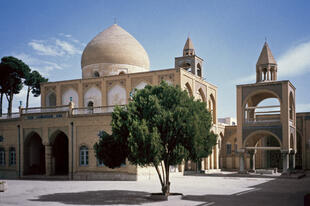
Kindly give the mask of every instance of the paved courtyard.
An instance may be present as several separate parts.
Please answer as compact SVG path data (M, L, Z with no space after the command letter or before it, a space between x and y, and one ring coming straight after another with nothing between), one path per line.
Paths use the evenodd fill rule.
M303 205L303 201L304 195L310 193L310 177L306 177L301 179L283 179L261 178L225 177L195 176L180 176L171 178L171 187L172 192L183 193L184 196L182 200L174 199L168 201L160 202L151 200L148 196L152 193L160 192L160 184L156 178L149 180L141 180L136 182L126 181L55 181L7 180L8 185L8 189L5 193L0 193L0 205L29 205L33 206L68 205L165 205L198 205L202 206L213 205L291 205Z

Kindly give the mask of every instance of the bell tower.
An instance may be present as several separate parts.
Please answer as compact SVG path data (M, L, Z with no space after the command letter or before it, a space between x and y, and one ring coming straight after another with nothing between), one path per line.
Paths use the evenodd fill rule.
M184 46L183 51L183 56L181 57L176 57L175 60L175 68L181 68L186 70L191 73L200 77L202 77L202 73L203 71L202 69L203 59L197 56L196 56L194 47L190 37L188 37Z
M256 66L256 82L272 81L276 81L277 79L277 64L267 43L266 41L265 43L258 59Z
M295 155L297 150L296 141L296 135L295 88L289 80L277 81L277 64L266 41L256 64L256 83L237 85L237 144L238 148L240 172L244 172L246 168L250 171L255 171L256 164L260 168L268 169L269 168L277 168L282 169L282 173L285 174L290 170L294 170L295 166ZM255 158L256 154L260 158ZM249 165L244 163L249 161Z

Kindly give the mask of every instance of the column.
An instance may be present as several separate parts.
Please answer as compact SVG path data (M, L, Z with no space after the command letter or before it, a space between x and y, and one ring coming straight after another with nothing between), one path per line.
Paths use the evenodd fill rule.
M294 170L295 168L295 150L291 150L289 154L289 168L290 170Z
M239 159L240 163L239 164L240 168L239 171L240 173L244 173L245 172L244 161L244 152L239 152Z
M248 152L250 155L250 171L254 172L255 170L255 150L249 150Z
M288 151L281 151L283 164L283 169L282 174L286 174L288 171L289 162Z
M45 159L46 175L48 176L52 175L52 146L48 145L45 145Z

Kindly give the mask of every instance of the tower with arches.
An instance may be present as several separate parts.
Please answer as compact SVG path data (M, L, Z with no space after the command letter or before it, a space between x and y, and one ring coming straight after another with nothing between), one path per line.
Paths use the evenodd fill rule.
M250 84L237 85L237 123L238 121L237 132L238 139L237 141L240 165L240 171L242 172L247 168L254 171L256 167L263 168L280 168L284 174L290 169L295 169L296 139L296 123L295 100L295 88L289 80L277 81L277 64L266 41L262 50L256 65L256 83Z
M175 60L175 68L182 68L195 75L202 77L203 71L202 69L203 59L197 56L196 56L194 47L191 39L188 37L184 46L183 52L183 56L181 57L176 57Z

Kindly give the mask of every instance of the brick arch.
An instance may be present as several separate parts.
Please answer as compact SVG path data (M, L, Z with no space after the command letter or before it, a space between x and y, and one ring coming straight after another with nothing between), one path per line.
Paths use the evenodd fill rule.
M258 141L262 138L267 136L271 136L275 138L279 144L281 149L282 147L282 142L278 136L272 132L264 130L258 130L256 131L255 131L251 133L244 139L243 144L243 148L245 148L247 143L252 140L254 140L254 144L250 145L251 146L255 146ZM259 137L258 135L263 135Z

